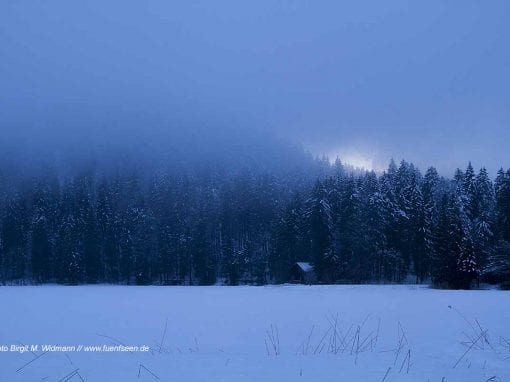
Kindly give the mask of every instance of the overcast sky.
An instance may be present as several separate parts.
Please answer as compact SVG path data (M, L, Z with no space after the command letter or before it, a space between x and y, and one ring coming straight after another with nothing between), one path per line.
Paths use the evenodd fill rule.
M160 129L178 126L200 126L212 129L226 127L253 128L271 130L320 154L337 155L354 164L377 168L385 166L390 158L405 158L423 167L434 165L447 174L471 160L476 167L486 165L492 173L501 166L510 167L510 4L509 0L475 1L462 0L394 1L311 1L285 0L263 1L68 1L38 1L2 0L0 6L0 131L4 140L25 133L25 139L37 140L45 134L75 135L101 131L106 128L137 130L142 125L153 125Z

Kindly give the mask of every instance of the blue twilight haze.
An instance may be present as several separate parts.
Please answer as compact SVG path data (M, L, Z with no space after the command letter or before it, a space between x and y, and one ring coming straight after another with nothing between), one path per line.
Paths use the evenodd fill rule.
M268 1L24 1L4 0L0 5L0 129L2 142L11 140L35 145L69 139L77 143L112 131L120 137L145 131L198 127L212 130L229 128L270 130L319 154L338 155L351 164L377 169L385 166L391 157L412 161L423 169L431 164L447 175L471 160L475 167L487 166L493 176L500 166L509 167L510 115L510 4L507 0L483 1L302 1L290 0Z

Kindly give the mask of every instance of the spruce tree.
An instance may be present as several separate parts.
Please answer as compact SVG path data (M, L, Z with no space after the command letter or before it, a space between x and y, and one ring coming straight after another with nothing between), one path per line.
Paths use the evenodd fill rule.
M303 249L303 210L302 201L299 195L295 195L291 201L285 208L275 226L273 237L273 244L270 261L270 267L272 271L272 276L275 282L279 283L291 281L291 270L296 261L309 261L308 253Z
M423 223L422 227L424 240L426 261L429 265L429 269L435 255L435 246L434 244L436 240L435 233L436 235L435 229L438 219L438 209L437 205L439 190L438 192L439 178L437 171L434 167L430 167L425 174L422 186L423 204Z
M332 224L331 208L329 203L327 191L322 181L317 181L314 186L306 203L306 210L305 215L309 240L310 257L313 263L315 271L318 281L323 282L329 281L331 268L327 258L328 251L330 251Z
M504 240L510 242L510 169L505 172L503 169L499 169L495 184L496 210L496 217L499 237Z
M8 204L6 214L2 225L1 238L3 281L10 281L23 282L27 272L27 258L26 254L28 217L27 214L27 208L25 200L23 196L18 194L13 197Z
M486 266L491 253L492 247L494 243L494 224L495 198L493 185L485 168L481 168L475 180L475 193L473 205L475 206L475 212L473 222L473 239L476 261L481 270Z

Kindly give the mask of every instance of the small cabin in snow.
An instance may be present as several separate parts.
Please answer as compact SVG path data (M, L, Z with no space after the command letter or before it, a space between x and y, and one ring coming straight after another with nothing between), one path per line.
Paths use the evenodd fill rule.
M315 282L314 266L307 262L296 262L293 267L291 272L292 276L293 282L298 283L307 284L311 284Z

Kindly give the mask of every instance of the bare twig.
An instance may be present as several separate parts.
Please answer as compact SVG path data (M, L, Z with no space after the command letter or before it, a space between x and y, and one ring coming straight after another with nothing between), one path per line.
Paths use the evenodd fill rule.
M386 380L386 379L391 369L391 365L390 368L389 366L382 380L380 381L383 382Z
M166 335L168 322L168 319L166 319L163 334L160 342L159 349L159 353L161 353L163 347L164 341Z
M268 343L270 344L271 352L272 353L277 357L280 353L280 347L279 334L278 327L275 325L271 324L270 326L270 330L266 330L266 337L265 342L266 346L266 350L269 355L269 348Z
M153 372L145 366L144 365L140 363L139 365L138 378L140 378L141 369L143 368L145 370L150 374L156 379L159 380L160 378Z
M468 353L475 345L486 333L487 331L484 332L483 331L471 345L463 354L457 361L453 367L454 370L456 367L460 362Z
M79 369L76 369L72 371L59 380L57 381L60 382L66 382L73 378L74 376L78 374ZM81 376L80 377L81 379Z
M49 350L47 351L42 353L34 358L30 361L25 364L16 370L16 372L19 372L29 365L43 356L49 352Z

